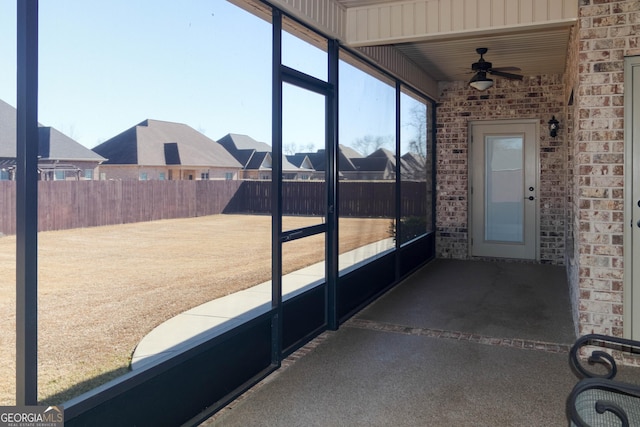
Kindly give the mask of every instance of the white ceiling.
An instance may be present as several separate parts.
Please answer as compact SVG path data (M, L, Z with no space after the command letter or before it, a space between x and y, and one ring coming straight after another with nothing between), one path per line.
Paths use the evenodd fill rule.
M570 27L565 24L561 26L510 33L503 32L462 35L448 39L432 39L394 45L436 80L445 81L469 80L473 76L470 65L480 58L475 50L481 46L489 49L484 59L493 64L493 68L516 67L521 71L505 71L526 76L549 74L564 74L570 31ZM373 4L399 2L404 0L336 0L345 7L365 6Z
M494 68L509 67L517 67L521 71L505 71L526 76L532 76L546 74L564 74L570 29L565 27L556 29L525 33L492 35L450 40L441 40L410 43L396 45L397 48L437 80L453 81L470 79L473 75L471 71L471 64L477 61L479 57L475 50L480 47L487 47L488 51L483 58L492 63Z

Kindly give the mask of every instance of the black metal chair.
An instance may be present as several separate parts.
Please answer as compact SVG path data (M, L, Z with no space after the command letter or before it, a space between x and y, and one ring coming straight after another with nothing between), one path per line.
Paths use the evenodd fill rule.
M581 378L572 391L567 401L567 412L572 426L589 426L593 427L608 426L640 426L640 385L622 382L614 379L618 372L616 361L613 355L615 351L623 354L640 355L640 342L626 339L595 334L589 334L578 339L571 348L569 359L572 370ZM584 347L595 347L586 360L588 369L580 357L580 350ZM603 351L609 349L612 353Z

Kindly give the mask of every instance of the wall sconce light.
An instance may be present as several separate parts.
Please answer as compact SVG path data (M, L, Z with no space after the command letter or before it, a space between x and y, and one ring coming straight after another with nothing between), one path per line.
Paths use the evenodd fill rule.
M549 127L550 136L554 138L557 136L557 132L559 128L559 123L553 115L552 118L548 123Z

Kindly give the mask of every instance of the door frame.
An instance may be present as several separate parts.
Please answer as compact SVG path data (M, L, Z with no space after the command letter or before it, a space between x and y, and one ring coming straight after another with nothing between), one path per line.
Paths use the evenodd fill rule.
M624 263L623 274L623 337L631 339L640 339L640 316L633 313L640 313L640 272L634 272L634 263L640 252L640 239L634 238L634 234L638 235L639 231L636 227L640 217L640 206L634 202L640 199L637 195L640 190L640 185L636 184L634 189L634 176L640 175L640 149L634 149L634 142L640 141L640 123L634 121L634 108L640 107L640 79L634 81L633 77L634 71L640 70L640 55L631 57L625 57L624 68L624 112L625 116L624 121L624 171L624 213L623 254Z
M473 170L474 163L472 143L473 130L474 126L499 125L534 125L534 158L535 184L536 188L535 197L535 213L534 217L535 229L532 237L534 241L533 244L535 248L535 258L529 260L534 261L540 261L540 196L541 192L540 183L540 171L539 152L540 148L539 135L540 134L539 127L540 119L521 119L476 120L468 121L468 200L467 224L468 232L468 256L473 258L473 247L472 243L474 228L473 214L474 210L473 199Z

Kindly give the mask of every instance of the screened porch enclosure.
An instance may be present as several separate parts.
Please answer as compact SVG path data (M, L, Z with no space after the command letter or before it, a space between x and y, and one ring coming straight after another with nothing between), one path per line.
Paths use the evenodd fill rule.
M37 42L48 38L65 12L82 16L91 10L82 2L69 6L17 1L15 29L17 80L14 93L0 93L17 107L16 267L16 367L8 376L15 378L15 400L5 404L64 405L66 425L175 425L199 423L280 366L283 359L325 330L336 330L354 314L434 257L434 103L422 91L278 10L258 1L244 3L252 13L226 2L214 11L196 10L215 20L253 29L244 42L236 44L220 43L182 64L202 86L196 95L186 81L175 89L179 118L164 107L172 101L155 97L158 82L170 85L169 77L150 65L142 81L136 73L124 74L110 85L113 98L130 95L129 88L139 85L134 109L116 118L103 138L114 143L135 132L138 162L154 148L143 125L129 126L155 114L168 130L187 125L215 141L224 135L242 136L233 157L248 176L241 197L248 199L233 206L255 206L232 214L245 224L234 234L217 231L210 225L177 235L169 234L168 223L146 221L143 207L139 213L151 227L144 233L138 230L119 240L123 252L135 254L123 259L95 242L96 258L85 261L85 271L69 269L63 283L50 272L57 258L45 243L57 240L39 232L38 188L32 166L37 160L33 136L39 121L56 120L54 112L62 108L68 116L81 113L58 98L52 88L56 66L51 58L87 57L96 45ZM265 310L253 316L238 316L233 326L196 345L131 371L130 359L137 343L157 325L219 296L218 285L244 279L238 289L266 284ZM210 22L184 15L178 4L157 7L152 18L166 22L178 22L198 31L163 47L166 55L182 55L183 44L206 36L217 41L223 34L213 32ZM100 24L88 29L79 25L60 37L99 36L106 56L116 63L127 59L127 44L143 43L146 37L162 37L161 28L141 38L135 28L123 29L124 39L106 37ZM112 315L68 319L52 310L39 315L37 309L58 300L43 297L57 292L75 307L93 307L93 313L105 313L110 306ZM157 166L145 173L146 164L138 164L134 179L158 192L168 192L173 181ZM86 84L79 80L77 91L67 86L68 96L86 109L100 96L98 74ZM138 246L155 229L180 245L165 258L149 246ZM313 265L319 272L302 285L304 291L288 296L288 274ZM236 80L238 64L218 61L225 55L240 55L259 77L254 81ZM106 13L148 20L144 8L120 4L104 6ZM127 264L133 262L150 276L136 285L123 283ZM171 165L188 158L181 134L173 134ZM91 263L98 260L113 267L103 283L89 274ZM69 265L92 242L80 236L77 245L66 245ZM238 279L231 266L256 264L256 273ZM225 250L243 241L245 254L225 260ZM208 270L230 270L220 282L206 274ZM350 258L353 252L366 247L374 248L365 258ZM73 209L73 193L68 206L80 223L84 209ZM98 290L111 287L114 296L108 302ZM193 173L194 181L214 179L207 173ZM221 110L207 101L213 98L227 102ZM268 220L268 226L258 227L254 215ZM199 70L216 74L218 80L198 75ZM119 204L128 202L116 191L111 191ZM86 359L81 352L94 348L99 349ZM183 165L194 171L204 170L202 165ZM65 367L55 374L51 366ZM72 228L55 233L78 232ZM251 139L253 146L240 146Z

